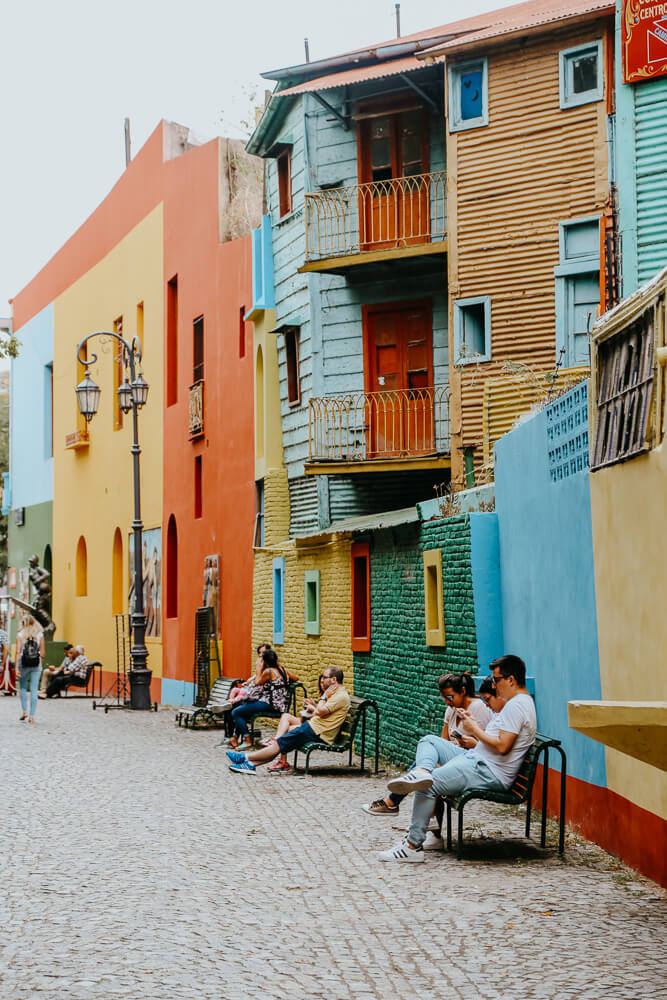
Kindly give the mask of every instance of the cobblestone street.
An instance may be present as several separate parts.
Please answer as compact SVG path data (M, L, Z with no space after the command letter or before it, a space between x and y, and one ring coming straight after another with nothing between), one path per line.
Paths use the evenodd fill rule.
M438 852L418 866L380 865L373 852L390 845L407 822L407 811L388 819L366 816L358 806L381 793L385 779L327 773L310 777L231 774L215 733L177 730L170 710L157 713L93 712L89 700L40 703L35 726L20 723L18 698L1 698L0 735L4 765L5 844L0 911L3 934L0 989L1 1000L119 998L251 998L255 1000L369 998L499 1000L631 1000L665 997L665 893L591 846L570 838L565 864L550 850L545 858L517 841L475 849L467 861ZM470 807L465 829L476 836L501 830L514 837L521 832L521 816Z

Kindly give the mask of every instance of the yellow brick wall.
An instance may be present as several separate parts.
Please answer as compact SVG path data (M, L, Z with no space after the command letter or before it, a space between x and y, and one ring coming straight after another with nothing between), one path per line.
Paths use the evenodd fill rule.
M264 535L265 545L269 546L285 542L289 537L290 510L289 493L287 471L284 467L267 469L264 479L264 504L265 516Z
M350 539L339 539L321 545L304 547L292 541L255 551L254 577L253 642L255 646L263 640L273 641L273 616L272 583L273 557L285 557L285 644L275 647L281 662L300 678L306 686L310 695L316 694L318 676L329 665L339 666L345 673L345 684L349 692L353 693L353 659L350 644L351 624L350 601ZM321 634L316 637L305 633L304 575L307 570L320 570L321 605L320 610Z

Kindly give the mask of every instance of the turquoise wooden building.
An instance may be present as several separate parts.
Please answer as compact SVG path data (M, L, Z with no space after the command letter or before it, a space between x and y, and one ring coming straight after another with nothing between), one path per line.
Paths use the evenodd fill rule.
M277 348L283 454L289 482L290 535L299 535L347 517L406 507L433 495L433 487L449 479L450 457L444 77L442 64L416 59L419 48L439 42L437 30L363 51L264 74L277 84L247 148L265 159L267 209L270 219L274 280Z
M616 23L616 170L619 203L618 208L622 258L622 293L627 296L652 277L667 264L667 17L660 14L657 7L640 13L627 0L617 0ZM637 65L628 43L633 30L640 36L634 39L646 64ZM656 14L653 20L643 14Z

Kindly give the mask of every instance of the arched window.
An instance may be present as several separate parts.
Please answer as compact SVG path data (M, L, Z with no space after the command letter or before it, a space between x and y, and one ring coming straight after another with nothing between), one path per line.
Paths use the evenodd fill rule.
M255 415L255 438L256 452L255 456L258 460L264 458L264 384L263 361L263 354L261 345L257 348L255 380L256 378L255 393L256 408Z
M167 534L166 577L166 617L171 618L176 618L178 614L178 547L177 530L175 518L173 514L169 518Z
M76 571L75 592L76 596L87 596L87 548L84 536L80 536L77 546L76 555Z
M112 615L123 614L124 595L123 592L123 546L122 535L119 527L117 527L114 534L112 556Z

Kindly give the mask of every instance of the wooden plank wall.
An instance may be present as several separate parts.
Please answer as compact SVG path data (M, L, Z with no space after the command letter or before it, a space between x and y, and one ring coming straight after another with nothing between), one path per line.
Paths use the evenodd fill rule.
M559 107L559 51L595 38L609 38L610 24L601 21L512 43L499 50L487 49L489 125L447 136L450 299L491 295L492 362L461 367L451 382L460 380L461 410L454 418L453 460L457 446L473 446L476 464L482 461L484 383L488 377L501 374L502 363L516 361L540 370L554 369L556 357L554 268L559 264L558 225L559 221L601 213L608 201L608 159L605 100L565 110Z

